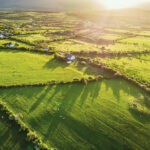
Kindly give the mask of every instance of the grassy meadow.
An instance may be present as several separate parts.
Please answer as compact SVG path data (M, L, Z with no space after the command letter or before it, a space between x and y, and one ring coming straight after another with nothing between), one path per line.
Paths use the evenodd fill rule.
M73 81L73 79L79 79L79 80L83 77L88 78L88 71L87 73L83 71L78 69L79 65L78 66L74 64L68 65L67 63L59 61L55 59L54 60L54 55L48 55L42 54L44 55L28 52L23 52L15 50L11 51L10 49L6 50L1 50L0 53L0 85L17 85L24 84L29 85L27 84L46 83L52 81L60 82L61 81L67 82L68 81ZM93 76L95 75L91 75L89 76Z
M44 150L52 149L59 150L149 150L150 144L150 95L149 91L141 87L136 83L145 84L150 89L150 30L149 12L135 9L130 10L107 11L71 12L5 11L0 11L0 102L4 102L11 111L16 115L23 116L19 118L40 140L39 144L43 143L49 147ZM28 133L21 133L18 125L14 124L4 115L0 108L0 150L36 150L37 141L32 137L30 142L27 141ZM132 82L118 77L116 73L132 77ZM75 56L75 60L67 63L66 57ZM14 47L5 46L9 43L17 45ZM44 86L53 81L54 85ZM106 64L98 67L99 63ZM111 69L106 69L105 65L109 67ZM38 150L43 150L41 146ZM91 78L92 82L88 82Z
M148 58L149 60L150 55L146 54L148 55L144 56L146 55L140 56L141 60L140 58L139 60L139 56L135 57L122 57L110 58L100 59L100 61L104 63L108 66L109 66L114 69L125 75L130 76L134 78L138 81L144 82L150 84L150 70L149 65L150 67L150 61L145 58Z
M132 104L134 100L140 100L144 102L140 107L145 107L144 98L148 96L147 94L135 86L125 81L117 80L116 79L108 81L106 80L95 83L90 83L86 85L78 84L73 84L43 87L32 87L20 88L0 89L1 94L0 98L13 110L15 114L22 114L24 123L25 123L41 137L44 142L50 146L55 147L59 150L64 150L77 149L93 149L95 150L104 149L108 150L113 149L149 149L149 140L150 136L149 132L150 128L149 111L144 113L132 110Z

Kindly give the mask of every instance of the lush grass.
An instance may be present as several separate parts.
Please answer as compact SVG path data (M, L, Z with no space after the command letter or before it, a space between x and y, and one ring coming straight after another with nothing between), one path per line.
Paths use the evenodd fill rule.
M17 51L13 50L14 51L8 50L1 50L0 53L0 85L8 85L23 84L27 84L42 83L54 80L59 81L71 81L75 78L81 79L83 77L87 77L87 75L77 69L74 64L68 65L67 64L67 63L56 60L55 60L53 55L49 56L50 55L42 55L34 53Z
M58 86L21 88L1 89L0 92L0 98L7 103L7 104L16 114L20 112L23 116L23 121L41 137L44 142L51 146L55 147L59 150L68 150L72 149L85 150L98 150L102 149L109 150L121 150L134 149L139 150L143 149L148 150L150 146L149 137L150 139L150 122L149 115L140 115L134 111L131 110L130 105L133 99L139 99L143 101L146 95L142 90L125 81L113 79L115 80L100 81L86 85L79 84L59 85Z
M105 33L99 36L100 39L111 40L117 40L123 37L123 35L121 34L107 34Z
M150 63L150 54L143 54L141 55L137 55L136 58L140 59L142 62L142 60L149 61Z
M67 40L65 41L53 42L49 44L49 46L54 48L55 51L61 51L68 52L72 51L75 52L86 51L84 52L93 51L102 51L100 50L101 46L98 46L98 45L85 42L84 42L77 40Z
M14 150L12 149L19 150L27 150L28 146L30 146L28 142L26 141L25 136L23 133L19 132L19 128L14 125L16 124L12 124L11 121L8 120L5 115L1 112L0 113L0 150Z
M133 44L140 45L144 47L149 47L150 49L150 38L146 37L139 36L135 36L137 37L127 38L119 41L122 43Z
M2 39L4 40L0 40L0 47L6 47L3 45L9 43L18 44L17 48L23 48L21 47L28 48L32 49L34 47L27 44L13 40L7 39Z
M132 77L133 77L139 81L144 81L150 84L150 70L149 65L150 67L150 61L145 60L136 58L137 57L122 57L118 58L108 58L102 59L101 57L100 61L104 63L114 69L119 71L123 74L128 75ZM146 55L149 57L150 55Z
M136 45L132 43L116 43L112 45L105 46L106 49L108 49L108 52L141 52L147 50L149 50L150 48L150 46L146 45L144 45L140 44L142 45Z
M35 44L38 44L38 42L43 41L49 42L55 40L59 40L63 39L68 38L67 36L63 36L55 35L47 36L47 37L41 34L32 34L28 35L14 36L13 38L23 41Z
M15 114L22 114L24 123L37 133L49 147L55 147L59 150L149 150L150 144L150 96L134 85L120 79L114 79L110 80L105 80L89 83L87 85L79 84L72 84L37 87L7 88L9 89L0 88L0 100L4 101ZM125 10L125 12L120 10L120 12L111 11L110 13L100 12L88 12L76 14L70 13L27 12L23 11L16 12L0 11L0 33L8 32L16 35L4 40L0 40L0 46L10 42L19 44L19 47L31 48L35 45L34 49L43 50L43 48L48 46L55 51L90 52L95 51L102 52L101 48L104 47L107 52L140 52L150 49L148 28L149 24L149 14L144 12L136 13ZM56 82L63 81L72 81L74 78L79 79L85 77L97 75L112 76L112 74L103 69L97 68L85 62L75 62L70 65L55 59L53 55L46 55L38 53L28 52L14 50L0 49L0 85L14 85L43 83L55 80ZM150 83L150 67L149 54L132 57L110 58L101 59L95 58L126 75L132 76L138 80ZM0 150L11 149L19 150L26 149L28 145L20 134L15 126L9 124L6 118L2 119L0 114ZM73 39L63 40L63 38L77 35L78 40ZM103 39L104 43L95 43L99 39ZM118 40L115 44L108 44L112 40ZM62 41L50 42L54 40L62 40ZM20 26L20 29L16 29L15 26ZM142 17L139 17L142 13Z

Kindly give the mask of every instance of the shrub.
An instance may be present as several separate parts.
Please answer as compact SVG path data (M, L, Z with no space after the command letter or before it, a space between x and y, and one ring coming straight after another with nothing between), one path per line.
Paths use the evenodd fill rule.
M27 134L27 139L28 141L32 141L32 142L36 140L37 138L37 136L35 132L29 131Z
M59 54L56 52L55 51L54 58L61 61L66 61L66 59L64 55Z
M84 61L79 62L83 65L86 65L86 62Z
M84 78L82 78L81 81L81 83L86 84L87 84L87 80Z

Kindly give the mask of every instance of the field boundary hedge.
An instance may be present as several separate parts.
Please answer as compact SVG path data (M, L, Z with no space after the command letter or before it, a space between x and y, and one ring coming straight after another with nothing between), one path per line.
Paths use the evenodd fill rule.
M0 46L0 49L5 50L4 49L10 50L14 50L28 52L38 53L42 54L53 55L55 52L44 51L36 49L30 49L22 47L18 48L14 47L15 48L3 47ZM2 50L0 50L0 51L1 51ZM7 52L7 51L6 50L6 52Z
M42 142L40 138L35 134L35 132L28 128L26 124L19 118L14 117L16 116L8 107L5 102L0 101L0 111L9 119L10 123L14 124L19 128L19 132L25 133L26 137L26 140L30 143L31 143L33 147L37 147L41 150L55 150L52 148L48 148L48 146Z
M54 80L48 82L42 83L28 84L21 84L7 85L0 85L1 90L3 88L10 88L19 87L17 88L22 87L36 87L40 86L38 87L44 86L48 86L53 85L51 86L56 85L62 85L74 83L78 83L87 84L88 82L92 82L97 81L103 79L107 79L105 80L113 79L110 77L105 77L105 78L99 75L99 76L94 77L84 78L79 79L77 78L73 79L73 81L65 81L67 82L63 81L57 82Z
M114 69L113 69L105 64L99 61L94 61L90 58L79 57L76 59L80 60L85 61L90 64L96 66L94 67L102 68L111 72L115 74L114 75L112 78L118 78L123 79L132 83L141 88L147 92L150 93L150 87L149 83L145 83L147 84L137 81L135 81L137 80L133 78L133 77L122 74L118 71Z
M101 53L96 51L86 52L80 51L82 52L71 52L73 51L69 52L75 55L80 55L81 56L82 55L84 57L98 57L96 56L104 58L105 57L118 57L125 56L136 55L140 54L138 55L143 54L149 54L150 52L150 50L144 50L146 51L136 52L133 51L129 52L130 51L126 52L101 52Z

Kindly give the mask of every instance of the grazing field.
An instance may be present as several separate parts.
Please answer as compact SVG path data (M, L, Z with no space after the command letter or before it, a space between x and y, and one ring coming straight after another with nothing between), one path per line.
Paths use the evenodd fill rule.
M40 136L45 143L60 150L65 150L76 149L77 146L80 149L93 149L97 150L102 149L119 149L149 149L150 142L149 141L150 136L149 129L150 131L149 116L150 114L146 115L141 112L135 111L130 108L134 100L140 100L143 104L143 108L145 104L144 100L147 95L140 89L127 82L119 80L111 80L109 81L105 80L94 83L90 83L86 85L76 84L61 85L45 87L34 87L3 89L0 90L0 97L16 114L21 113L23 116L23 121Z
M144 55L140 57L142 59L138 59L139 55L136 59L136 57L130 57L110 58L100 59L100 61L104 63L114 69L117 70L123 74L130 76L134 78L138 81L144 82L149 84L150 86L150 70L149 65L150 67L150 60L149 62L150 58L149 60L150 55Z
M0 102L4 102L13 114L18 117L15 125L10 121L8 116L3 118L0 110L0 150L47 150L51 149L62 150L149 150L150 144L150 70L150 19L150 12L134 9L128 9L130 10L106 11L66 12L0 11ZM24 123L16 126L19 121ZM126 79L124 76L131 77ZM10 115L7 111L6 115Z
M88 77L88 75L87 74L83 72L78 70L78 69L74 64L68 65L67 63L56 60L55 60L53 55L50 56L33 53L17 51L13 50L14 51L6 50L1 50L0 53L0 85L14 85L27 84L46 83L53 80L60 82L61 81L71 81L75 78L80 79L83 77Z
M117 44L105 46L106 51L109 52L142 52L146 50L149 50L150 48L150 47L145 45L146 46L140 45L138 45L126 43L122 44L124 43L115 43Z
M79 52L83 51L86 52L97 51L101 52L100 48L102 47L94 44L88 43L82 41L74 40L66 40L64 41L54 42L49 44L50 48L51 47L56 51L60 51L60 50L64 52Z

